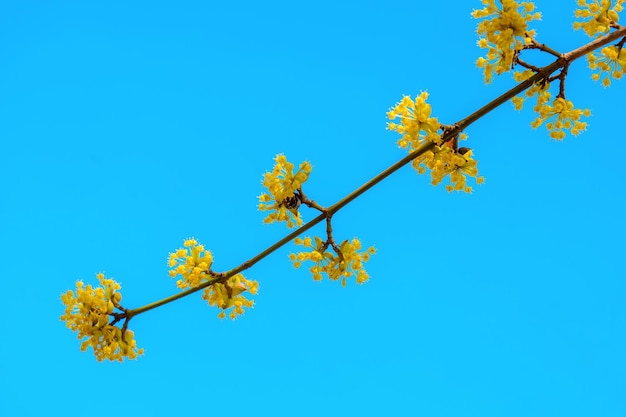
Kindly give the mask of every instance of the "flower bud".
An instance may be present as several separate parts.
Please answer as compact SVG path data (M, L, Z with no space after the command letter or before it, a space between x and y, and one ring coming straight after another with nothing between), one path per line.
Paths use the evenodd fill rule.
M134 332L131 330L125 330L123 340L128 344L129 344L133 341L134 337Z
M112 297L112 300L114 304L119 304L122 298L122 294L118 292L115 292Z

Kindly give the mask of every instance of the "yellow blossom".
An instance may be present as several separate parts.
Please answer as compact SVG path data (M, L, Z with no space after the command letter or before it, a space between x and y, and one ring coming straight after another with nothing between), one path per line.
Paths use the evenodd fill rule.
M496 0L481 0L485 8L472 11L472 16L476 19L482 19L477 26L477 32L480 37L477 44L480 48L488 50L485 57L480 57L476 63L478 67L483 69L485 83L491 83L494 74L499 75L511 70L514 58L525 46L533 42L536 32L528 29L528 22L541 19L541 14L534 11L534 2L519 2L512 0L499 0L496 4Z
M611 83L611 78L618 80L622 78L626 69L626 49L620 48L614 45L603 48L601 51L601 57L598 57L592 52L587 55L589 66L594 73L592 75L592 79L599 81L603 75L602 84L607 88Z
M476 165L476 161L471 158L472 152L460 152L452 148L451 143L441 144L441 136L438 132L441 126L437 119L431 116L432 109L430 105L425 102L429 95L424 91L414 100L407 96L403 97L402 101L387 113L388 119L393 120L400 118L400 124L389 122L387 128L403 135L398 142L399 147L406 148L412 152L428 142L434 142L436 146L413 160L412 165L421 175L430 170L433 186L441 183L443 178L450 175L450 183L446 188L450 191L460 191L471 192L472 188L466 184L466 175L476 178L476 183L483 183L483 178L478 176ZM467 136L463 131L459 136L460 140L467 140Z
M119 291L121 288L120 284L111 279L106 279L103 273L96 275L101 286L95 288L90 285L86 285L81 281L77 282L75 292L70 290L61 296L62 301L65 306L65 311L61 318L69 329L78 332L77 338L83 340L80 349L84 351L91 346L98 361L106 359L123 361L124 358L134 359L139 355L143 354L144 349L138 349L134 337L134 333L126 328L127 321L122 328L115 325L123 313L120 303L122 297Z
M574 29L578 30L582 29L589 37L596 38L608 33L612 27L617 27L619 19L618 13L622 11L624 0L578 0L577 3L579 7L575 12L575 17L581 19L581 21L574 22Z
M259 196L259 210L271 212L265 217L264 222L269 223L285 221L289 228L294 227L294 223L299 226L302 225L302 219L298 210L301 201L298 191L307 180L312 170L311 164L307 162L301 162L298 170L294 173L294 165L288 161L284 155L280 154L275 157L276 162L272 171L264 174L263 185L267 188L268 192Z
M512 101L516 110L522 110L524 104L527 99L537 95L538 97L542 97L541 100L545 100L549 99L550 95L548 91L550 84L548 83L535 83L523 93L519 95L512 98ZM516 81L520 82L525 79L525 74L519 74L519 79L516 78ZM546 93L547 91L547 99L544 98Z
M180 248L176 252L170 253L168 263L170 268L169 275L173 278L177 276L182 277L176 283L180 289L195 288L210 277L209 271L213 261L212 254L194 239L190 238L184 242L184 248Z
M293 242L310 249L309 251L289 254L289 256L296 268L300 267L303 261L310 261L314 263L310 268L314 280L322 280L322 274L326 274L331 280L341 280L342 286L346 287L346 281L349 277L354 276L357 283L361 284L367 281L369 277L363 265L375 252L375 247L370 247L366 250L362 250L361 242L356 238L342 242L334 253L329 250L332 246L323 241L320 237L315 236L315 245L309 236L304 239L296 238Z
M586 122L579 121L582 116L589 117L590 113L589 109L575 109L572 102L561 97L558 97L549 104L550 95L549 91L538 91L537 103L534 108L538 116L530 125L534 128L538 127L545 123L546 128L549 130L551 139L562 140L566 135L566 130L569 130L572 135L577 135L586 129Z
M258 281L245 279L242 274L237 274L224 281L219 275L210 270L213 260L211 252L205 249L203 245L193 238L184 241L184 247L170 254L169 260L170 272L171 277L181 276L176 284L180 289L196 288L202 284L208 285L203 291L202 297L211 305L223 309L217 316L221 318L226 317L226 311L230 310L229 316L233 319L244 313L244 307L252 307L254 302L246 298L243 293L247 292L255 296L258 290ZM215 282L212 284L207 284L210 280Z
M253 295L257 294L258 290L258 282L256 281L245 279L242 274L237 274L230 278L224 283L216 283L204 289L202 297L212 306L215 306L223 310L218 315L219 318L226 318L226 310L230 310L229 317L234 320L238 316L244 314L244 307L250 308L254 306L254 301L246 298L243 293L248 292Z
M534 70L526 69L522 71L515 71L513 75L515 81L519 83L520 83L528 79L534 75L535 74Z
M484 178L478 175L477 161L472 158L472 150L465 148L461 148L457 151L446 145L442 146L437 146L412 161L413 167L420 173L425 173L428 168L431 174L431 181L434 186L438 185L447 177L449 177L449 183L446 187L447 191L463 191L467 193L472 193L472 187L467 184L467 176L475 178L476 183L480 184L484 182Z
M387 127L389 130L398 132L402 136L398 143L399 147L404 148L408 148L410 152L418 148L426 142L440 143L440 136L438 132L440 128L440 124L436 118L431 116L432 108L426 101L428 97L428 92L423 92L413 100L408 96L404 96L402 100L392 109L386 114L389 120L399 119L399 123L388 122Z

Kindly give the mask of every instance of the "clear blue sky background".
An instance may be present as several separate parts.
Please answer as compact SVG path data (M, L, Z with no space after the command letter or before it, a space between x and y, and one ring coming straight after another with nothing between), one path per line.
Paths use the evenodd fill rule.
M265 226L256 208L262 174L271 168L275 154L283 152L296 163L308 159L315 167L304 191L320 203L328 206L405 155L395 146L396 134L385 130L385 112L404 95L429 90L435 114L445 123L457 121L513 85L508 76L487 87L474 63L479 54L470 12L481 2L379 1L255 2L149 1L3 1L0 5L0 120L1 244L4 319L0 339L0 416L72 415L214 415L333 416L340 415L487 416L626 416L626 285L624 281L625 181L623 148L624 81L606 89L593 83L583 60L572 65L567 85L567 98L593 111L586 134L558 143L550 140L545 129L531 130L532 112L516 113L509 102L467 131L486 182L471 195L451 195L406 167L337 214L334 228L339 240L357 236L380 251L367 266L372 280L364 286L312 281L306 270L294 270L286 257L293 247L284 247L246 273L261 284L255 308L236 321L220 320L200 297L190 297L139 316L130 323L146 355L125 363L97 363L91 352L80 353L78 339L60 322L60 296L80 279L95 283L95 273L102 271L122 283L125 305L135 308L177 292L167 273L166 256L193 235L214 252L216 270L229 270L286 234L284 225ZM540 40L563 52L587 42L585 35L571 30L575 1L537 1L545 19L536 25ZM527 59L548 62L535 54Z

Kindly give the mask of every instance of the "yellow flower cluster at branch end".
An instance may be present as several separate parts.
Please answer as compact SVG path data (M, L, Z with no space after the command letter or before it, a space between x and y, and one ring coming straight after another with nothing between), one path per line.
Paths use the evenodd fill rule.
M83 340L80 349L84 351L91 346L98 361L106 359L123 361L124 358L134 359L139 355L143 354L143 349L138 349L134 338L134 334L131 330L123 329L109 323L115 309L120 307L119 302L121 301L120 284L111 279L106 279L104 274L99 273L97 277L102 287L92 287L92 285L85 285L81 280L76 283L76 292L70 290L61 296L62 301L65 306L65 312L61 317L69 329L78 332L78 338Z
M613 45L603 48L601 51L601 57L597 57L593 52L589 53L587 57L591 70L596 72L592 74L592 78L596 81L600 80L603 74L602 83L605 88L611 85L611 77L617 80L621 79L625 72L626 68L626 50Z
M326 274L332 280L337 280L341 279L342 286L346 287L346 279L355 276L357 284L362 284L368 280L369 276L364 268L363 264L369 260L371 255L375 254L375 248L371 247L366 250L361 250L361 242L356 238L349 240L345 240L339 247L339 251L333 254L329 249L329 245L324 242L320 237L315 236L315 245L310 237L300 238L295 238L294 243L310 249L309 251L289 254L289 256L295 268L299 268L305 260L315 263L310 269L314 280L322 280L322 274Z
M403 148L407 148L411 151L416 149L427 142L440 143L441 139L439 134L440 124L436 118L431 116L432 108L426 101L428 97L428 92L423 92L418 96L413 101L410 96L404 96L401 101L387 113L388 120L394 120L399 119L399 123L388 122L386 129L397 132L402 136L397 142L399 147Z
M582 29L590 38L597 38L609 32L612 26L617 26L619 19L618 13L622 11L624 0L578 0L579 9L575 10L575 17L584 20L579 22L574 22L574 29L578 30Z
M477 43L480 48L487 49L486 57L480 57L477 61L477 66L483 69L485 82L490 83L493 79L494 72L497 75L511 71L516 53L522 50L525 45L531 44L536 34L534 30L528 30L528 22L541 19L541 14L534 11L535 6L533 2L519 2L512 0L499 0L497 5L495 0L481 0L485 8L472 11L472 17L476 19L482 19L477 26L477 31L480 37Z
M275 157L275 164L273 170L264 174L263 185L267 188L268 192L259 196L260 203L258 208L262 211L269 211L270 213L265 217L264 222L269 223L285 221L289 228L302 225L302 219L298 210L300 203L295 194L307 180L312 170L311 164L305 161L301 163L298 170L294 173L294 164L288 162L284 155L280 154Z

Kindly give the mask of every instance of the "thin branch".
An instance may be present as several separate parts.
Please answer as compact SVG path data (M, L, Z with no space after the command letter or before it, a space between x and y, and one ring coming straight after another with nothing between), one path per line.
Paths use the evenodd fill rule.
M532 39L532 43L524 48L525 49L537 49L543 51L552 55L558 58L559 57L561 56L561 53L549 47L545 44L541 44Z
M216 283L221 282L249 268L298 236L312 228L325 219L334 214L374 186L395 172L434 147L435 143L429 142L423 145L389 167L333 205L327 208L326 211L304 225L290 233L257 255L234 268L202 283L198 287L184 291L163 299L136 309L127 310L126 315L128 319L147 311L195 293ZM504 103L523 92L535 83L546 79L557 70L567 67L573 61L626 35L626 26L622 26L617 30L565 54L560 55L553 63L541 68L531 77L512 88L455 124L449 129L444 131L441 138L443 143L450 141L473 123Z

